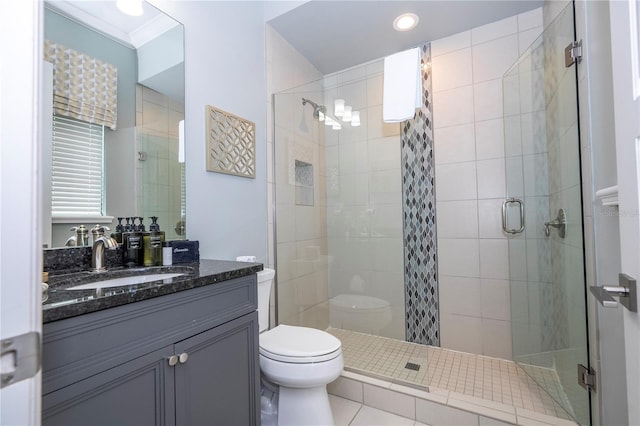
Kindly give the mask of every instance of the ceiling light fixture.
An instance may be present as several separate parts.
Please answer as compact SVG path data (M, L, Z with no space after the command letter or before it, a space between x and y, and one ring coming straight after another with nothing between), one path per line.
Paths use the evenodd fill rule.
M419 17L415 14L411 13L404 13L395 18L393 22L393 28L397 31L408 31L412 29L417 25L419 21Z
M117 8L124 13L131 16L141 16L143 13L142 0L117 0L116 3Z
M335 99L334 104L334 115L339 118L343 116L345 107L345 100L343 99Z
M347 105L344 108L344 112L342 117L342 121L345 122L350 122L352 118L352 107Z
M360 112L358 111L352 111L351 126L354 127L360 126Z

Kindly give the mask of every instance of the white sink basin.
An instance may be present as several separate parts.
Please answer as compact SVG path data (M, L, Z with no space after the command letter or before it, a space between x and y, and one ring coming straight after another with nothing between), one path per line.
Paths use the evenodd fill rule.
M184 275L183 273L157 273L159 274L140 275L117 278L94 282L90 283L67 288L66 290L81 290L106 288L135 285L154 281L165 280Z

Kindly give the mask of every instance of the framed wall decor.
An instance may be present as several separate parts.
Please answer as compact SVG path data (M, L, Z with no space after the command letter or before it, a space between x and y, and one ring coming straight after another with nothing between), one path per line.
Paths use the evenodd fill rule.
M206 163L207 171L216 172L250 178L255 178L255 123L230 113L208 105L206 109L206 139L207 159Z

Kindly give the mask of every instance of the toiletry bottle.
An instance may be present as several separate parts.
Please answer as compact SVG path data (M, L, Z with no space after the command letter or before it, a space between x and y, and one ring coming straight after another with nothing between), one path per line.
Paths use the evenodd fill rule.
M142 217L132 217L132 220L134 232L138 232L137 233L140 239L140 245L138 251L138 266L144 266L144 234L146 233L145 228ZM138 219L139 223L135 226L135 220Z
M154 266L161 266L163 261L162 252L162 244L165 239L165 235L164 231L161 231L156 216L151 216L152 223L149 228L150 230L149 248L150 252L151 262Z
M172 261L172 255L173 257L172 249L172 245L171 241L166 241L162 243L162 265L165 266L171 266L173 262Z
M151 232L144 230L146 231L142 232L143 248L144 253L143 256L143 265L147 267L156 265L152 256L151 237ZM152 229L152 225L150 225L150 230Z
M124 226L122 224L123 217L118 217L117 220L118 220L118 224L116 225L115 232L111 234L112 239L113 237L120 245L123 241L122 240L122 235L124 230Z
M125 226L125 231L123 234L123 262L126 267L134 267L142 265L142 253L143 249L142 240L142 235L136 230L134 230L134 225L130 224L129 222L131 218L127 217L126 219L127 223Z

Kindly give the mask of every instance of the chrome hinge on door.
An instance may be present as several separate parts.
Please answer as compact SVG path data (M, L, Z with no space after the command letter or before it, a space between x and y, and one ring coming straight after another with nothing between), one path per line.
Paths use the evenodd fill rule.
M596 375L595 371L591 368L586 367L582 364L578 364L578 384L586 390L595 392L596 388Z
M568 45L565 49L565 66L570 67L574 63L579 63L582 58L582 40L574 41Z

